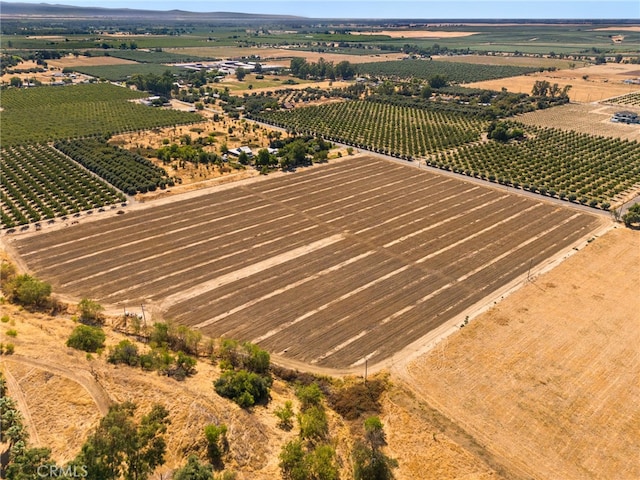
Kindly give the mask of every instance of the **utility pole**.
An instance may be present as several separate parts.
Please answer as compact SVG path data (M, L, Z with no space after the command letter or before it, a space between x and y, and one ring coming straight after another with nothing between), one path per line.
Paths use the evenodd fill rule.
M145 329L147 325L146 324L146 318L144 309L144 305L142 303L141 305L143 320Z
M364 380L365 385L367 381L367 376L368 362L368 358L365 358L365 367Z

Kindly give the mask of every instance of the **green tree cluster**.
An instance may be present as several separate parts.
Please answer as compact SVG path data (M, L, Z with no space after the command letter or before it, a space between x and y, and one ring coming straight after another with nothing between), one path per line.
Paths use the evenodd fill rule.
M393 471L398 465L396 460L389 457L383 453L381 449L386 443L386 439L383 428L383 424L377 416L366 418L364 425L365 432L364 441L356 442L352 454L354 469L354 480L390 480L394 478Z
M16 275L14 267L9 263L5 268L3 263L3 269L1 282L2 284L2 289L8 300L28 307L43 308L49 303L52 289L50 284L28 274Z
M319 59L317 63L308 62L303 58L292 58L290 65L290 72L295 77L304 79L308 78L321 79L329 79L334 80L340 78L347 80L355 77L355 68L347 61L342 61L335 65L331 61L327 61L322 58Z
M243 408L249 408L256 404L268 401L270 388L272 384L272 378L269 371L270 363L270 354L249 342L239 344L236 340L222 339L218 351L222 373L214 383L214 389L219 395L230 399Z
M70 347L87 352L94 353L104 347L104 343L106 339L106 336L103 330L99 327L95 327L87 325L78 325L72 332L66 343L67 346Z
M109 350L108 362L116 364L125 364L131 366L139 366L146 370L154 370L161 374L180 380L195 374L197 361L191 354L198 355L198 347L202 338L202 334L185 326L171 323L158 322L154 324L153 328L149 336L149 350L144 353L140 353L136 345L128 340L123 340ZM176 352L174 356L171 351Z
M632 205L624 215L622 215L622 219L626 227L635 227L640 226L640 203L636 203Z
M488 138L501 142L506 142L513 139L520 139L524 138L524 131L520 128L512 125L507 122L494 122L496 121L490 123L487 130L487 134Z
M335 450L329 443L329 427L323 403L324 396L316 382L308 385L299 385L296 389L296 395L300 402L300 412L297 417L300 430L299 437L285 444L279 456L282 478L286 480L337 480L339 476Z
M159 466L163 464L166 450L165 432L170 421L168 411L161 405L157 404L152 407L149 413L136 422L134 416L137 406L129 401L111 406L108 413L100 422L94 433L90 435L77 457L70 464L86 468L87 478L106 480L139 480L146 479Z

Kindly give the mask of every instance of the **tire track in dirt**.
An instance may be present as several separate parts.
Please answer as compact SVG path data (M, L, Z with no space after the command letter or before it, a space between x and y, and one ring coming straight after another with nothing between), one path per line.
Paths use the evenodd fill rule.
M77 383L85 389L89 394L98 408L102 415L105 415L108 411L112 401L108 394L95 378L88 372L84 370L73 370L65 366L59 365L53 365L45 361L39 360L18 355L13 355L10 360L4 360L8 371L10 367L7 363L15 362L30 366L62 376Z
M34 423L31 417L29 407L23 392L18 382L12 374L6 361L4 361L4 375L6 379L8 389L12 397L15 401L18 409L24 418L24 422L28 430L30 444L37 446L41 445L38 433Z

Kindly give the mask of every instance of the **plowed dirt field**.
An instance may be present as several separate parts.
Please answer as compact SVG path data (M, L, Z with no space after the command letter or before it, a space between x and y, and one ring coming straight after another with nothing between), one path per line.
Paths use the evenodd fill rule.
M323 367L347 369L384 360L526 274L528 270L565 251L603 224L600 217L386 161L364 156L185 198L131 210L125 214L34 235L12 237L8 242L31 271L54 285L54 291L76 298L91 297L106 305L145 305L158 318L171 319L200 329L206 334L252 341L285 358Z

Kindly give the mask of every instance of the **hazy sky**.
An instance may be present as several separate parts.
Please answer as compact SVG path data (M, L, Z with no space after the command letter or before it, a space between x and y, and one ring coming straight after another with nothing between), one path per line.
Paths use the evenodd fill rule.
M29 3L45 3L82 6L96 6L108 8L129 8L151 10L166 10L177 9L198 12L213 12L220 11L250 13L263 13L296 15L315 18L414 18L435 19L439 18L494 19L524 18L531 19L640 19L640 0L468 0L464 1L452 0L401 0L397 1L361 0L280 0L276 1L264 0L245 0L225 1L203 0L18 0Z

